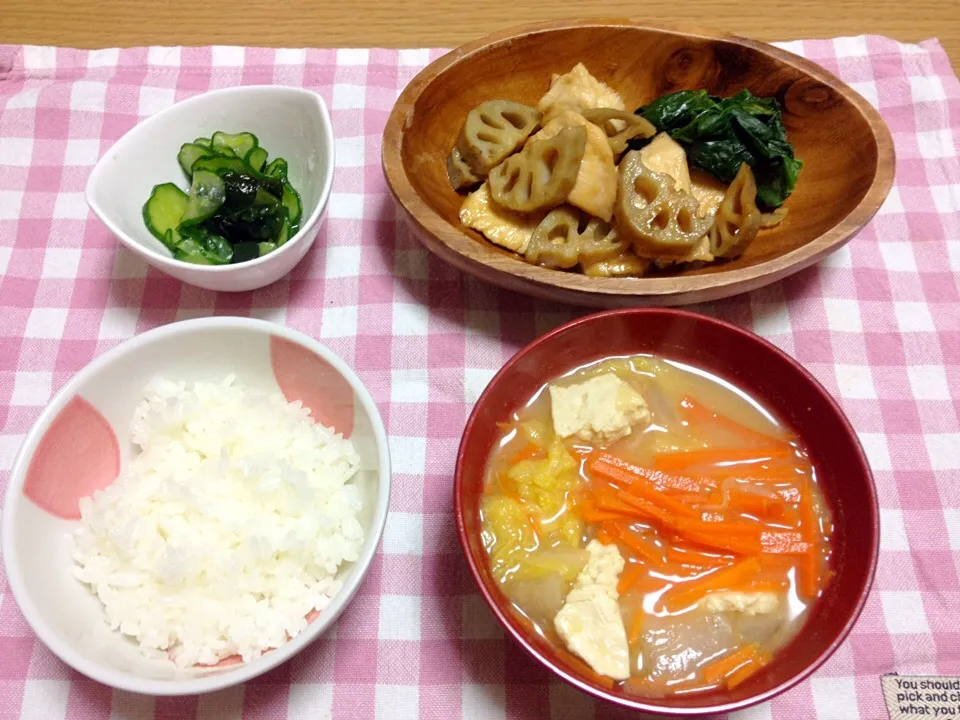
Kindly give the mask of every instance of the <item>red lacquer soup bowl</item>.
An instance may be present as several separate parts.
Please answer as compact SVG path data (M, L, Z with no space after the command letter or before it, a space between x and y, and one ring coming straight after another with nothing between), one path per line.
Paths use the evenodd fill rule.
M492 380L475 407L464 432L456 465L455 500L459 536L468 564L482 594L500 623L534 658L569 683L597 697L631 709L677 716L730 711L765 701L795 685L815 671L842 643L862 610L873 579L879 544L878 506L871 472L854 430L833 398L804 368L773 345L748 332L724 322L684 311L657 309L630 309L599 313L575 320L541 337L515 355ZM529 629L512 607L491 574L481 539L479 504L483 491L485 465L499 434L497 423L508 420L544 383L579 366L607 357L652 353L696 366L727 380L753 396L796 431L805 444L816 469L835 524L831 565L834 577L810 609L807 621L794 639L764 669L733 689L720 689L685 697L643 698L601 686L559 656L551 644Z

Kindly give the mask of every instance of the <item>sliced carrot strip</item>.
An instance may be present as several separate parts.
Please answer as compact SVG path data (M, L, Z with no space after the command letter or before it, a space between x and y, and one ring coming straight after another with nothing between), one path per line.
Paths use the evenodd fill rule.
M628 639L629 644L634 645L640 638L643 627L643 613L638 611L635 615L634 619L631 624Z
M735 512L754 514L762 518L779 518L785 514L785 504L778 498L773 498L763 495L741 490L730 491L727 505L728 509Z
M504 498L521 505L523 504L523 500L513 488L501 483L500 489L500 493Z
M670 611L680 610L694 604L712 591L721 590L740 585L750 580L761 569L759 559L755 557L750 557L727 567L719 568L697 578L677 584L660 597L659 602Z
M759 651L759 644L753 643L741 647L734 651L704 666L702 673L705 681L712 685L717 684L739 668L755 659Z
M793 482L799 477L796 470L802 466L791 459L777 459L772 461L746 465L741 464L727 465L709 465L697 466L697 476L707 480L717 481L728 478L736 478L762 484L768 484L778 482Z
M632 588L638 592L647 593L661 592L668 586L673 584L673 581L648 574L639 578Z
M624 491L620 491L615 495L622 505L634 508L638 516L655 519L679 535L699 544L745 554L755 554L761 551L759 526L748 525L744 523L726 522L711 523L696 519L677 517L648 501L635 497ZM605 510L604 501L598 501L598 506Z
M726 431L736 435L746 440L763 443L787 443L793 438L789 436L775 436L754 430L701 404L690 396L685 396L681 403L682 413L692 422L703 424L716 424Z
M705 486L710 487L714 486L713 482L704 483L697 479L665 473L657 470L640 467L606 452L598 452L591 455L588 460L587 466L590 471L620 483L629 484L639 481L647 481L658 488L695 493L703 492Z
M647 569L644 565L637 563L633 563L628 565L621 574L617 585L618 595L625 595L641 577L647 573Z
M809 549L802 557L798 570L798 592L805 597L812 598L818 594L818 560L819 522L813 504L812 490L808 487L803 487L801 493L800 507L801 523L801 530L803 537L809 544Z
M600 475L623 485L622 489L602 488L595 493L593 508L601 512L656 521L665 527L698 544L742 554L761 553L760 526L752 524L731 521L722 514L715 514L705 517L697 509L654 489L657 481L648 477L646 471L607 453L599 452L591 455L586 465ZM700 494L705 487L691 478L682 478L672 485L686 492L693 488ZM614 519L608 515L594 517L608 521Z
M614 498L620 507L631 508L633 512L636 516L650 518L663 521L672 527L672 521L677 520L670 513L647 500L634 496L624 490L619 490L614 493ZM605 499L602 503L606 505Z
M522 461L527 460L541 458L545 456L544 450L532 443L529 443L514 455L510 461L510 465L514 465Z
M683 537L695 543L706 546L741 554L758 554L762 549L760 538L760 527L740 522L713 522L693 521L681 519L674 529Z
M800 595L811 599L816 597L818 593L818 576L816 568L816 560L812 553L808 553L802 557L798 570L798 591Z
M632 519L632 516L616 512L597 509L586 509L582 511L581 516L585 523L590 524L599 524L608 521L620 521Z
M662 562L663 558L659 551L653 546L642 539L627 529L615 523L607 521L601 525L601 530L605 532L616 539L635 553L643 560L654 563Z
M554 651L558 658L589 681L608 689L612 689L615 685L615 681L609 677L601 675L595 671L580 658L566 650L557 646Z
M594 497L590 494L584 493L575 504L578 508L583 521L588 524L598 524L606 520L614 520L621 519L626 516L622 513L609 510L603 510L597 507Z
M763 569L769 571L786 573L790 569L796 566L799 561L798 557L788 555L764 553L760 558Z
M696 531L688 530L683 535L685 540L710 548L745 556L752 556L760 552L759 542L753 540L733 537L725 538L702 534Z
M718 550L746 556L755 555L761 551L759 541L747 538L728 537L718 536L712 533L687 528L681 535L684 540L703 546L710 549Z
M694 677L679 681L664 683L665 691L681 697L687 697L695 693L704 692L714 689L709 686L704 686L698 678Z
M595 535L595 539L599 542L604 545L610 545L616 543L617 538L613 536L602 527L596 531Z
M669 494L673 499L688 506L695 507L709 502L709 495L702 493L679 492L666 490L665 492Z
M622 499L619 494L622 491L612 490L599 492L594 496L594 506L597 510L607 512L618 514L625 518L633 518L642 519L650 517L647 513ZM632 496L627 495L626 497L632 499Z
M737 686L763 668L767 663L766 659L759 656L750 662L741 667L729 675L726 680L726 686L731 689Z
M690 564L708 567L717 567L733 563L736 558L707 554L695 549L679 547L672 545L666 549L666 560L680 564Z
M817 597L818 593L818 580L816 571L812 566L812 562L806 559L806 555L804 560L799 566L798 575L798 593L804 597L810 599Z
M802 555L811 553L811 543L803 540L800 532L782 531L769 531L761 533L761 543L763 547L763 552L774 554Z
M784 503L795 504L799 503L801 496L799 489L793 485L788 486L779 486L771 488Z
M618 590L619 594L623 595L633 591L638 591L644 593L650 593L662 591L667 586L673 584L674 580L661 577L657 575L651 574L651 567L640 564L633 564L630 568L641 568L643 572L639 571L630 573L629 577L625 582L623 574L621 580L618 584Z
M789 580L785 577L781 579L754 579L742 587L731 589L746 592L780 592L789 587Z
M656 696L663 694L663 689L655 685L653 681L647 676L631 675L624 683L622 687L625 693L629 695L647 698L647 697Z
M781 525L798 526L800 516L791 504L799 499L799 492L796 488L776 487L764 487L761 492L756 492L756 486L751 483L738 482L727 484L722 490L711 493L703 507L723 507L725 512L740 515L748 515L756 519Z
M705 523L722 523L727 521L727 517L721 512L712 511L708 512L700 512L699 519Z
M761 570L744 584L730 589L745 592L780 592L790 587L789 570L794 567L797 559L789 556L774 556L764 555L760 557ZM772 565L765 561L772 556L789 562Z
M646 482L638 482L625 487L623 492L648 501L677 516L696 517L700 514L692 507L656 489Z
M681 578L685 580L691 578L702 575L708 568L701 567L669 562L665 562L652 569L652 572L659 576L663 576L671 578Z
M685 451L657 454L654 463L656 469L666 472L682 471L693 466L706 465L725 468L733 466L742 474L750 474L752 465L759 465L771 460L788 458L793 454L793 450L789 445L758 448L734 449L729 448Z

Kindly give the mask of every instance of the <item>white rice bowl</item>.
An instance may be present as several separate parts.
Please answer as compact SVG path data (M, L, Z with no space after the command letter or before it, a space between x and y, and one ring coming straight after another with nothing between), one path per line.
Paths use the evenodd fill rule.
M137 335L98 356L57 391L25 436L8 478L2 516L2 555L10 591L3 602L15 601L29 625L49 650L75 670L110 687L158 696L202 694L246 682L292 658L330 629L351 602L373 564L388 512L391 474L388 439L375 402L356 374L341 358L313 338L280 325L256 319L224 316L175 322ZM235 453L229 453L230 482L240 482L245 469L268 470L247 493L258 498L255 515L242 501L226 505L215 500L222 494L202 475L214 461L198 452L218 442L219 432L192 426L181 434L195 444L188 451L146 441L174 423L168 402L149 420L137 413L147 385L159 378L177 379L176 391L150 385L151 402L179 392L194 393L197 383L220 384L229 372L251 395L274 395L287 422L302 424L305 410L275 397L280 388L290 399L304 398L323 417L347 430L348 444L332 437L282 466L262 457L274 434L222 421L223 437L234 437ZM148 477L167 494L137 517L109 491L103 501L84 502L88 530L76 536L82 526L78 499L121 482L120 477L74 472L76 462L96 473L134 473ZM223 567L242 568L229 576L231 596L249 596L218 619L214 641L210 612L182 612L171 589L198 575L205 581L190 599L191 608L219 606L218 593L226 593ZM59 475L46 474L44 498L54 498L52 507L27 489L32 464L53 446ZM284 476L304 482L298 471L307 475L306 485L320 488L312 509L290 506L297 480L287 486ZM60 418L79 399L97 415L63 433ZM110 514L129 519L109 535L90 530ZM142 595L134 587L163 587L143 616ZM123 580L106 590L110 611L96 591L110 577ZM182 482L181 456L192 456L191 482ZM234 543L231 553L209 550L225 535ZM77 450L90 464L73 454L91 433L100 435L94 445ZM275 549L273 572L262 572L261 560ZM359 461L354 474L348 477L351 444ZM301 466L308 461L329 470L313 475ZM60 445L41 444L57 426ZM313 650L314 663L333 649L323 645ZM163 459L147 459L135 440ZM202 535L194 528L201 515L209 525ZM190 664L194 657L201 662L227 656L215 665ZM255 520L240 528L240 511ZM347 517L340 519L340 508L353 515L361 530ZM365 607L352 622L368 622ZM162 544L150 528L163 526ZM288 348L287 356L273 354L279 345ZM143 556L138 564L129 559L132 552ZM264 590L271 592L272 603L264 603ZM90 582L75 577L80 567ZM97 554L102 542L114 547ZM130 499L130 509L144 503ZM189 518L191 533L182 530Z

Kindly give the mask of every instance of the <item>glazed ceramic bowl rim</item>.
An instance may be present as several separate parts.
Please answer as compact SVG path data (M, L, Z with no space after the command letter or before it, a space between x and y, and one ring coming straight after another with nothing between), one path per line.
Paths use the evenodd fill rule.
M817 379L797 361L768 341L751 332L725 321L686 310L663 308L622 308L594 313L572 320L537 338L517 352L492 379L476 403L466 424L458 451L454 484L454 500L458 537L468 566L482 596L499 622L520 645L542 665L570 684L598 698L630 709L663 715L690 716L729 712L742 709L769 700L793 687L811 675L838 649L854 626L864 607L874 580L879 551L879 506L874 479L867 459L854 429L836 401ZM819 391L853 441L860 463L867 470L868 502L874 509L874 521L870 529L870 554L866 582L845 625L816 659L795 675L769 690L737 701L692 707L674 707L646 704L641 697L632 700L609 693L570 674L563 666L542 654L527 640L526 633L510 619L494 599L495 588L488 587L470 550L469 536L465 525L462 495L464 448L478 420L479 411L493 391L493 387L529 354L542 345L565 333L584 325L613 316L655 314L683 318L709 324L758 344L784 361L796 372L804 376Z
M213 275L241 271L262 265L287 253L306 236L313 226L317 224L327 205L331 194L335 165L335 142L332 123L327 106L321 95L309 89L282 85L243 85L207 91L178 102L146 118L131 128L100 157L90 174L85 189L85 200L103 224L131 251L143 254L164 268L181 269L188 266L192 272ZM317 204L308 218L302 219L299 231L280 247L268 254L242 263L222 265L206 265L189 263L161 253L130 236L114 222L109 213L94 200L94 190L101 181L101 177L105 172L109 155L123 153L127 148L144 141L140 138L170 113L188 110L194 105L209 101L209 97L233 94L246 94L252 91L280 95L284 94L301 95L315 101L320 116L325 152L321 161L326 168L326 177L319 194Z
M45 645L65 663L86 676L117 689L160 696L195 694L219 690L247 681L264 673L293 657L328 629L352 600L372 565L387 519L391 487L391 473L389 445L384 424L374 400L355 372L335 353L305 334L265 320L239 317L210 317L173 322L133 337L103 353L78 372L51 398L25 436L10 473L2 515L2 543L4 567L14 599L28 623ZM283 338L309 350L328 362L349 383L360 405L369 418L378 458L376 503L367 532L375 542L367 542L333 601L339 605L331 612L324 612L295 638L256 660L225 672L185 679L161 680L141 677L117 670L88 659L63 641L41 616L25 586L19 561L14 560L14 503L10 502L15 493L22 492L26 471L33 454L26 449L37 445L31 441L50 426L65 401L91 378L107 370L111 365L142 346L190 332L214 329L239 329Z

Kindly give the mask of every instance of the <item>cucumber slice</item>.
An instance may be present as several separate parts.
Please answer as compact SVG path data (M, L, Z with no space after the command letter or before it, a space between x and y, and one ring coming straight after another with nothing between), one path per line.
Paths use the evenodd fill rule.
M292 234L291 231L291 225L289 216L285 213L283 222L276 238L276 247L281 247L289 240Z
M283 185L282 202L287 211L293 234L299 227L302 214L302 206L300 196L285 179Z
M265 175L270 177L284 180L287 178L288 170L288 164L284 158L276 158L269 164L263 172Z
M155 237L166 245L174 240L167 237L168 231L175 230L179 225L186 209L188 202L188 196L178 187L171 182L155 186L142 211L144 221L148 229Z
M178 162L188 177L192 177L192 167L196 161L202 157L210 156L211 152L209 148L195 143L185 143L181 148L178 154Z
M198 244L192 240L183 240L173 254L175 259L195 264L208 265L214 264L204 256Z
M259 146L259 142L256 136L249 132L245 132L234 134L230 134L219 131L214 133L211 139L211 147L215 151L222 154L226 149L231 154L244 159L250 151Z
M182 239L178 231L178 230L171 228L166 231L162 240L163 244L174 254Z
M209 265L214 264L210 262L199 253L190 253L179 248L174 252L173 257L178 260L194 264L203 265Z
M266 190L261 185L257 190L253 205L265 206L273 206L277 205L281 202L280 198Z
M240 158L215 155L209 155L199 158L192 166L192 171L204 170L219 174L226 172L235 172L241 174L253 174L250 167Z
M259 250L259 256L262 257L277 249L278 245L272 242L258 242Z
M212 217L223 204L225 199L225 188L223 180L215 173L205 170L194 170L190 192L183 215L180 221L181 227L181 234L185 234L182 226L196 225Z
M227 240L201 226L191 226L183 229L183 238L179 245L178 250L186 254L203 258L205 264L221 265L230 263L233 257L233 248Z
M244 159L247 164L255 171L260 172L262 171L268 157L268 152L261 147L257 146L250 150Z
M204 137L199 137L194 140L193 144L199 145L205 147L209 149L211 148L211 139Z

